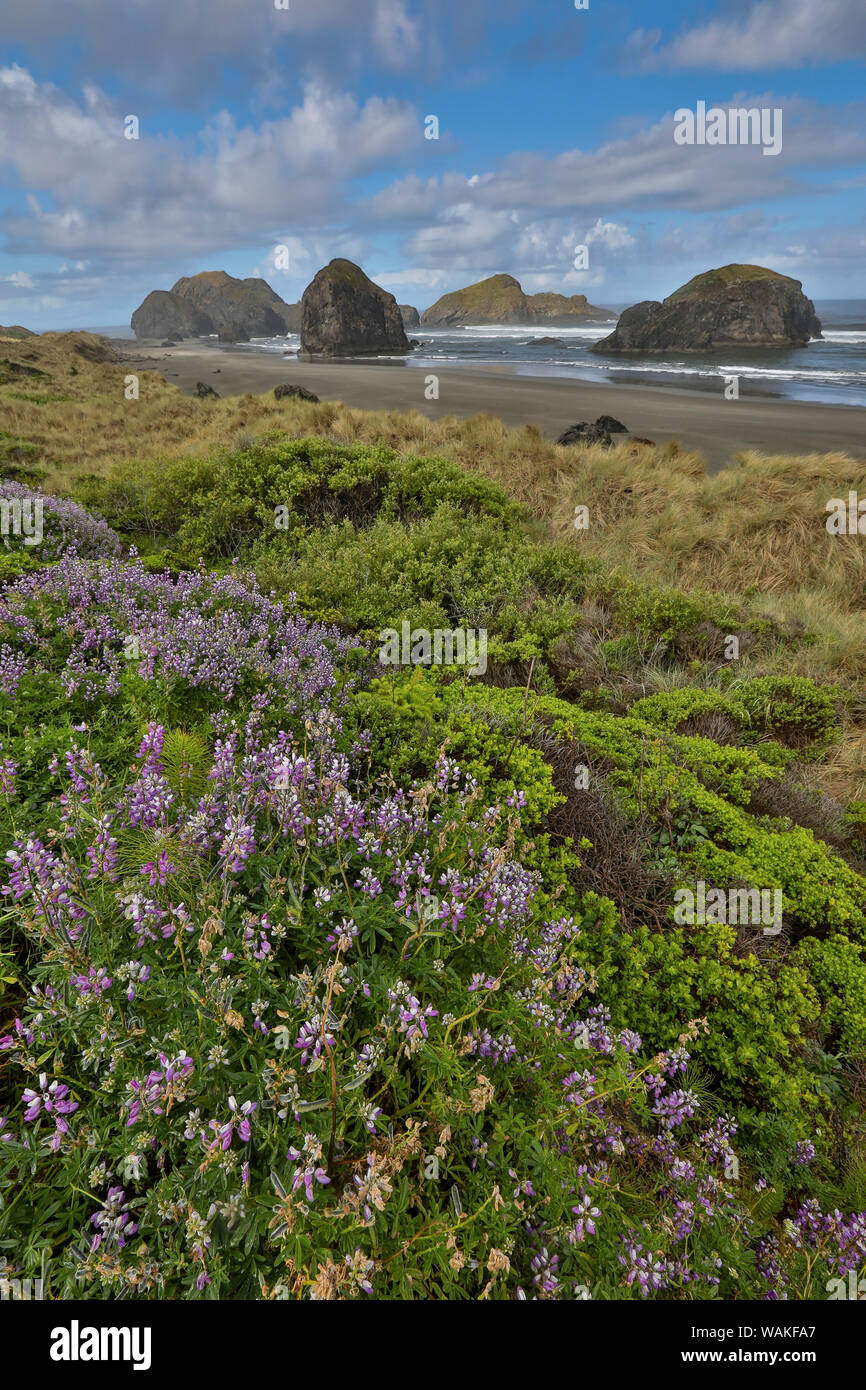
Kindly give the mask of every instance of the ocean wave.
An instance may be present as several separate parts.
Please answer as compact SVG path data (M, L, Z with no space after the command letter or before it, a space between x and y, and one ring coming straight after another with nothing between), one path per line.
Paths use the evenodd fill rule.
M861 328L837 329L823 329L823 340L829 342L838 342L847 346L860 344L866 346L866 327Z
M242 349L273 353L297 352L300 347L300 334L289 334L282 337L260 338L252 338L248 342L234 344L230 346Z
M623 360L612 358L586 358L576 362L571 359L547 358L543 359L510 357L507 361L508 366L541 368L546 367L623 373L680 375L704 378L724 378L730 376L746 376L755 380L768 379L783 381L816 382L822 381L847 383L853 385L866 381L866 371L852 370L835 370L820 368L789 369L767 368L748 365L701 366L681 361L667 361L655 359ZM447 355L443 353L434 357L417 357L410 359L413 366L430 370L437 365L503 365L490 359L470 358L465 355Z
M589 321L580 325L561 326L554 324L522 325L457 325L428 328L424 325L409 332L432 338L446 338L465 333L484 338L495 337L521 339L544 336L555 337L572 337L595 341L613 330L613 320Z

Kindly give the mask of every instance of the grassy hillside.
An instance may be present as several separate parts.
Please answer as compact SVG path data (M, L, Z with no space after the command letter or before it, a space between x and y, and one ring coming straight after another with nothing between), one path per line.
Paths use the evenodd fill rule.
M866 485L864 465L845 458L759 459L708 480L698 459L672 448L563 449L487 418L442 421L264 398L193 402L147 372L138 401L123 401L123 370L91 339L54 335L2 349L7 495L45 484L43 549L12 543L0 561L0 849L8 857L8 910L0 921L0 1177L15 1197L0 1208L0 1251L29 1275L50 1267L55 1297L76 1285L88 1297L175 1297L690 1298L817 1297L866 1259L866 728L862 541L825 532L825 501ZM485 632L485 667L381 663L382 632L409 629ZM676 907L701 884L735 901L753 891L780 895L778 922Z
M432 421L417 413L359 411L336 403L276 402L271 394L204 401L184 396L156 372L141 373L139 400L124 399L125 366L105 360L104 346L87 335L45 335L35 342L6 345L0 367L0 458L6 473L66 493L100 478L161 477L166 461L228 455L270 438L314 436L341 444L383 444L402 457L442 456L501 485L537 525L532 534L554 536L609 574L618 572L654 587L715 592L732 600L745 619L778 635L778 640L743 646L737 672L755 675L790 672L849 685L854 696L866 677L866 551L858 536L828 536L825 526L827 500L855 491L866 497L866 462L837 454L774 457L745 453L736 466L709 477L699 457L671 446L663 450L627 443L610 450L555 446L530 427L512 431L490 416ZM844 737L817 774L823 786L836 796L866 799L866 746L861 709L856 703L843 712ZM669 680L713 681L715 672L664 670L653 660L631 673L644 694ZM576 505L589 507L589 528L574 530ZM154 535L152 549L165 543Z

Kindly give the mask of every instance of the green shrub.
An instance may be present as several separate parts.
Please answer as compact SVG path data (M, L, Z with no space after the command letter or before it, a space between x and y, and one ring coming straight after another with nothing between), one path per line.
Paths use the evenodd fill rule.
M615 578L613 593L619 619L626 626L633 627L648 636L670 641L679 635L688 633L709 620L725 630L738 623L739 615L730 602L715 595L698 593L687 594L677 591L651 587L620 576Z
M839 726L834 700L836 689L819 687L807 678L795 676L766 676L743 682L736 686L736 697L748 710L754 724L774 737L798 747L811 743L824 744L838 738Z
M742 701L716 691L690 687L684 687L670 691L662 692L637 700L630 708L631 714L644 720L656 728L675 732L684 723L699 716L719 714L730 720L739 728L748 724L750 717L748 709Z

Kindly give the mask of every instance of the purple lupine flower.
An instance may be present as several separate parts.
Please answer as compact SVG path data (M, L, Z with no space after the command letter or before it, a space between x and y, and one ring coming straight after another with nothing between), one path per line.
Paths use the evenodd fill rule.
M559 1292L560 1282L556 1273L559 1262L559 1256L548 1252L547 1248L543 1247L531 1260L530 1265L533 1272L533 1283L544 1296L553 1297Z
M392 989L387 990L387 997L389 1001L389 1014L397 1015L399 1031L405 1034L409 1043L428 1039L427 1018L438 1017L438 1011L431 1006L424 1008L418 999L409 990L403 981L398 980Z
M38 1080L38 1088L25 1088L22 1094L22 1100L26 1107L23 1118L26 1123L33 1123L43 1114L54 1117L55 1129L51 1142L51 1148L55 1152L59 1149L63 1135L69 1132L69 1127L64 1117L75 1112L79 1108L78 1103L69 1099L69 1086L56 1080L49 1082L46 1073L40 1073Z
M352 947L359 934L359 929L356 923L344 917L339 927L335 928L326 938L327 942L331 943L331 950L347 951Z
M475 973L472 977L471 981L468 987L468 992L474 992L482 988L489 991L497 988L498 983L496 979L481 973Z
M176 871L176 866L170 859L166 851L162 850L157 861L150 861L141 866L139 873L147 876L151 887L159 886L164 887L169 876Z
M287 1157L297 1165L292 1182L292 1190L296 1191L303 1185L308 1203L312 1204L314 1200L314 1181L322 1185L330 1184L330 1180L322 1164L323 1152L321 1143L316 1135L308 1132L305 1136L303 1146L300 1150L293 1147L289 1148Z
M316 1014L302 1023L294 1047L301 1051L301 1063L306 1066L309 1061L314 1061L319 1058L326 1049L325 1044L330 1047L334 1046L335 1040L329 1029L325 1028L323 1038L322 1019L320 1015Z
M583 1242L586 1233L593 1235L596 1231L594 1219L601 1216L600 1209L593 1205L591 1196L585 1193L579 1204L571 1208L577 1219L572 1233L568 1236L571 1242Z
M131 1127L141 1118L142 1112L160 1115L164 1113L168 1105L182 1101L186 1096L194 1068L193 1059L181 1051L177 1057L170 1059L162 1052L159 1057L160 1067L151 1071L144 1080L132 1079L126 1085L132 1096L123 1102L123 1107L130 1109L126 1127Z
M220 1148L223 1152L228 1151L235 1131L242 1142L248 1142L251 1137L250 1117L258 1107L257 1102L249 1100L244 1102L239 1106L235 1097L230 1095L227 1102L230 1113L229 1121L221 1123L213 1118L207 1125L217 1136L208 1149Z
M11 758L0 759L0 796L9 797L13 795L15 791L15 780L18 769L18 765Z
M659 1117L663 1126L669 1129L682 1124L685 1120L693 1117L699 1108L699 1102L693 1091L683 1090L677 1090L665 1096L658 1098L653 1108L653 1114Z
M246 861L255 850L255 834L253 828L242 816L232 814L227 817L224 823L225 835L219 847L219 852L226 862L226 867L229 872L237 872L244 868Z
M124 1248L128 1237L136 1233L138 1228L129 1211L124 1190L119 1185L109 1189L103 1208L89 1219L98 1231L91 1243L90 1250L94 1252L103 1247L110 1251Z
M96 968L90 965L87 974L75 974L71 976L71 981L76 987L82 997L89 995L97 998L113 986L113 978L108 975L105 967Z
M803 1166L807 1165L813 1161L816 1155L816 1149L814 1145L811 1141L797 1141L791 1160L792 1163L797 1166Z
M626 1267L628 1271L626 1282L630 1287L637 1279L641 1295L645 1300L651 1292L658 1291L668 1284L668 1271L662 1259L646 1252L642 1245L622 1234L620 1238L626 1247L625 1253L618 1256L619 1262Z

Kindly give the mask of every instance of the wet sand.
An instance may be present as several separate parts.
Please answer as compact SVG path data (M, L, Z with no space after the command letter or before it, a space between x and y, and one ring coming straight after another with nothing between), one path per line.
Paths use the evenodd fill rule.
M510 427L533 423L546 438L555 439L569 424L607 414L617 417L633 434L664 444L675 438L686 449L700 451L712 473L733 462L739 451L754 450L769 454L846 453L866 459L866 407L818 404L751 395L727 402L720 379L718 392L525 376L503 366L443 367L439 369L376 361L307 362L243 348L220 348L194 343L165 348L117 340L113 344L134 367L156 370L189 395L199 380L211 385L222 396L267 392L282 382L303 385L323 399L365 409L416 410L432 418L483 413L497 416ZM434 372L438 380L439 400L425 399L425 381Z

